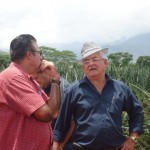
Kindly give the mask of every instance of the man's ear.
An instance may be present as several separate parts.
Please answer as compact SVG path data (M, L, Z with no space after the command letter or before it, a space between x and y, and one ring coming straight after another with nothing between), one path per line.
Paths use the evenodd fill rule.
M104 59L104 63L106 67L108 67L109 63L107 59Z
M34 56L33 55L31 51L27 51L25 56L28 60L32 60L30 59Z

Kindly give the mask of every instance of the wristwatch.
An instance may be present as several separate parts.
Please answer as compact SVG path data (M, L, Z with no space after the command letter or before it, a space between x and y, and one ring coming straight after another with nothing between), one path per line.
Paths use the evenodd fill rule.
M130 136L129 138L135 143L137 144L137 137L135 136Z
M59 85L60 85L61 82L59 80L51 79L51 83L55 83Z

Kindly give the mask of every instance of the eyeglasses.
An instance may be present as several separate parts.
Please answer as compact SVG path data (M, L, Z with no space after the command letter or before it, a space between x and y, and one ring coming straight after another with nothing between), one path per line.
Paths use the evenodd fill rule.
M36 53L37 52L41 57L43 55L42 51L32 51L30 52L35 52Z
M91 60L94 64L95 63L99 61L103 60L103 58L94 58L92 59L88 60L90 59L86 60L84 60L82 61L84 65L89 65Z

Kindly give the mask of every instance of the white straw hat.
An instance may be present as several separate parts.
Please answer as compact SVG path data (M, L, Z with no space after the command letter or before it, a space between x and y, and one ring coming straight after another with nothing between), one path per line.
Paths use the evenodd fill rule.
M103 48L103 49L95 44L94 42L86 42L85 44L84 42L81 52L82 58L84 58L90 55L99 51L101 51L105 54L107 54L108 50L108 48Z

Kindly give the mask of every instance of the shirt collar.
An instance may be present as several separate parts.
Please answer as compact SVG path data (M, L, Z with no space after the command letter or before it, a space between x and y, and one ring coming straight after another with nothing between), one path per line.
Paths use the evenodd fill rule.
M86 77L85 75L83 79L79 81L79 84L89 83L90 82L88 78L87 79L87 75ZM109 76L110 75L105 74L106 82L107 83L113 79Z
M31 78L31 77L21 66L14 62L11 62L9 66L11 67L15 67L19 69L27 78Z

